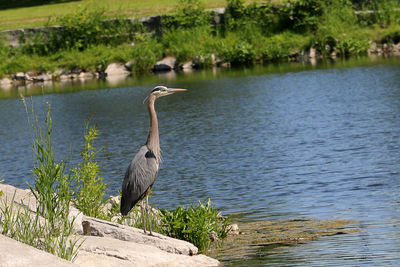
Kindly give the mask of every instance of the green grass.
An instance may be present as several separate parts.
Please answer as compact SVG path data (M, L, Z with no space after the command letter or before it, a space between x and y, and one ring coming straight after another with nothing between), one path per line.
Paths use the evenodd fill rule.
M0 30L45 26L51 17L59 16L80 11L82 8L87 6L91 9L103 9L107 11L105 16L110 17L123 15L135 17L140 17L159 14L167 14L173 12L176 8L180 0L146 0L142 1L122 0L82 0L78 1L68 1L50 4L24 7L23 5L10 9L3 9L2 11L0 5ZM226 4L226 0L204 0L202 2L206 8L224 7ZM281 2L278 0L274 0L274 2ZM262 2L261 0L257 0L257 2ZM25 1L19 1L23 3Z
M0 204L0 224L3 234L20 241L51 253L68 260L73 260L80 246L77 239L72 237L73 233L73 225L74 219L69 219L69 214L72 193L70 187L70 176L65 173L65 161L56 162L54 156L51 138L52 128L52 123L49 103L45 118L45 129L40 127L37 117L34 113L32 98L30 103L31 111L29 111L25 98L22 98L28 117L28 120L32 127L32 147L34 159L33 160L33 174L35 178L34 186L28 185L32 193L36 200L37 205L36 212L31 212L23 208L23 203L14 208L14 201L15 193L10 205L7 205L7 200L3 200ZM30 115L32 120L29 119Z

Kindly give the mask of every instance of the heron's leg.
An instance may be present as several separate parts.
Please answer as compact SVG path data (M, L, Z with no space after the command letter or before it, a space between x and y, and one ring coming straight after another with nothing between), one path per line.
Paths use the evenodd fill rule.
M152 234L151 222L150 218L149 207L148 195L150 191L150 187L146 192L146 211L148 219L149 227L149 231L151 236Z
M145 221L144 206L143 207L144 203L140 203L141 210L142 216L142 221L144 232L145 234L146 232L146 225Z

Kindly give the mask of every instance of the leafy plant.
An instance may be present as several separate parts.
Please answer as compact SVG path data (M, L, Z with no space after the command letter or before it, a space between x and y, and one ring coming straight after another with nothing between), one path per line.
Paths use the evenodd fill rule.
M99 173L99 164L95 161L97 153L102 150L96 150L93 144L98 135L98 131L95 125L89 128L89 122L87 122L84 135L85 143L84 148L81 154L83 162L79 163L77 168L72 169L73 174L72 178L75 184L74 196L73 201L74 206L84 213L86 215L98 218L105 218L106 216L103 210L105 202L104 197L106 186L102 178Z
M177 7L177 11L174 15L167 18L164 26L166 31L172 28L192 28L206 25L210 23L210 14L204 10L204 6L202 5L200 0L179 0L179 3Z
M317 29L319 18L323 13L323 2L325 1L319 0L289 0L289 4L286 8L287 20L289 28L290 28L296 31L304 32L309 31L313 31Z
M236 41L231 44L229 43L222 43L222 47L221 56L222 56L224 60L229 62L233 65L248 65L252 63L255 59L255 50L253 46L247 42L241 41Z
M228 219L220 214L215 208L211 206L211 201L209 198L205 205L200 200L198 206L190 206L187 210L181 206L172 211L160 209L166 234L172 237L188 241L192 243L199 248L200 252L206 250L210 245L212 241L212 235L216 235L220 240L227 236Z

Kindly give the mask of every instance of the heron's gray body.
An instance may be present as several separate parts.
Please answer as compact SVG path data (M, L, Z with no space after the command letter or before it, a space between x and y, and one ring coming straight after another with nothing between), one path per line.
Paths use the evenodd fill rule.
M186 91L186 89L175 89L162 86L157 86L152 91L148 97L147 107L148 109L150 120L150 127L148 137L146 143L140 149L131 162L126 172L122 185L122 193L120 209L122 215L126 215L135 205L135 204L146 196L146 212L149 213L148 195L151 187L155 181L161 160L161 153L159 141L158 122L154 106L155 100L159 97L171 94L173 93ZM142 221L144 228L145 233L146 231L143 207L142 208ZM152 233L150 219L148 215L150 234Z
M146 145L142 146L129 165L125 174L122 186L121 211L122 214L125 215L132 209L137 202L143 199L148 189L150 189L154 182L156 178L159 167L158 161L153 153Z

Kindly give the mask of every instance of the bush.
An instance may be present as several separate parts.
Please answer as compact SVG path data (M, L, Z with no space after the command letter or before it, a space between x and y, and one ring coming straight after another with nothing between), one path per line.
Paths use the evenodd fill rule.
M166 234L172 237L188 241L192 243L199 248L200 251L205 251L210 245L213 240L212 237L214 235L221 240L226 237L228 230L227 231L228 223L228 219L220 214L216 209L211 206L210 198L205 205L200 200L198 206L191 206L187 209L185 209L181 206L172 211L169 211L161 209L162 219L165 226L165 230Z
M299 32L316 31L320 16L323 14L323 5L324 1L320 0L289 0L289 5L287 6L285 11L286 15L286 21L288 28Z
M226 42L222 42L221 48L221 52L220 53L224 61L226 61L230 62L233 66L242 65L249 65L253 63L255 59L256 55L256 53L255 49L252 44L247 43L249 42L241 41L230 40Z
M210 14L204 10L204 6L201 4L200 0L179 0L179 3L177 7L177 11L174 15L167 18L164 24L164 31L166 32L173 28L193 28L210 24L211 20Z
M104 14L105 10L98 10L90 11L87 7L78 12L69 14L64 16L54 18L51 24L56 24L62 26L56 30L51 30L46 33L41 33L31 36L22 36L20 40L24 42L23 49L24 53L43 55L47 55L62 50L67 50L76 49L80 51L84 50L94 45L104 44L105 45L117 45L134 40L136 32L143 32L143 25L138 22L134 22L121 18L117 18L110 20L106 20ZM30 38L27 40L22 40L26 38Z
M276 7L269 3L259 6L254 3L253 4L245 5L243 0L228 0L226 10L224 23L226 28L230 31L241 31L245 28L256 28L260 31L262 31L264 35L269 35L283 29L284 23L284 17L281 9Z
M191 29L178 29L172 32L165 33L162 38L161 42L166 55L174 55L177 59L178 62L183 62L190 59L194 59L199 56L202 57L209 58L211 54L216 50L217 44L215 36L213 36L209 27L199 27Z

